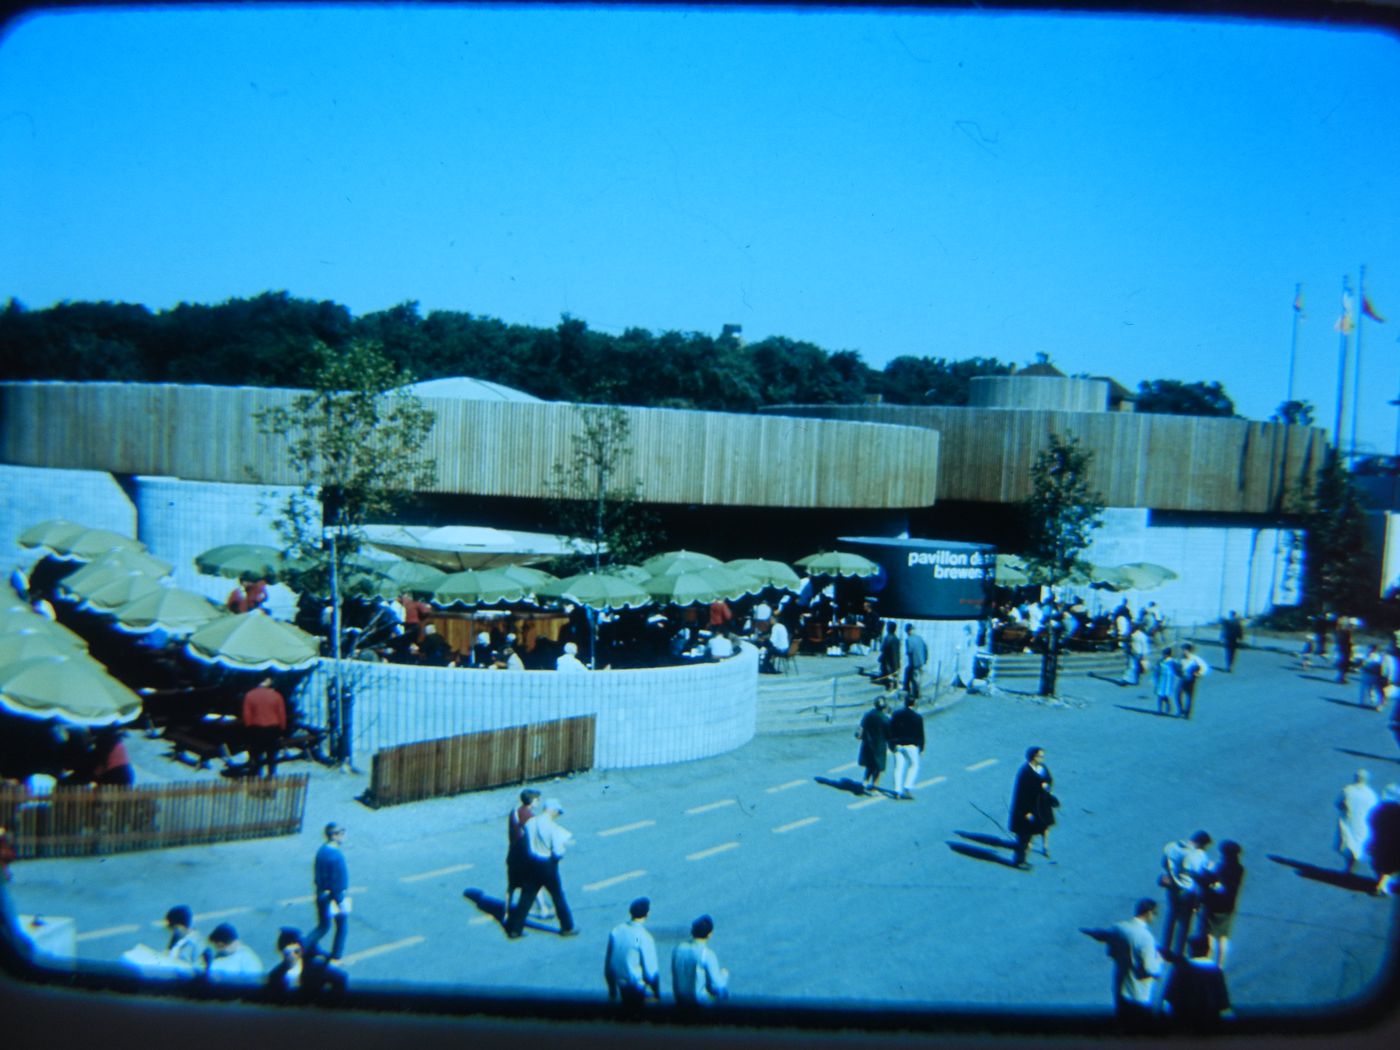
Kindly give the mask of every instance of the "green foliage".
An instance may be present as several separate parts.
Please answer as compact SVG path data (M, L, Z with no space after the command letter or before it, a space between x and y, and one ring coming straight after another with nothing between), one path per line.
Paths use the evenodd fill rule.
M971 379L977 376L1010 374L1013 367L994 358L974 358L958 361L936 358L900 356L886 364L879 386L884 401L894 404L968 405Z
M1329 610L1336 612L1363 608L1371 602L1377 589L1369 531L1360 495L1335 450L1330 450L1319 472L1313 493L1293 502L1293 509L1301 512L1303 531L1302 583L1304 604L1310 611Z
M1164 379L1140 382L1135 410L1144 413L1217 417L1235 417L1235 404L1218 381L1185 383L1177 380Z
M1308 400L1288 400L1281 403L1271 418L1272 422L1310 426L1314 424L1314 406Z
M611 564L638 563L653 553L659 540L654 518L640 506L640 482L628 479L627 466L633 455L628 414L619 407L577 405L578 429L569 461L555 464L552 503L558 531L574 540L580 555L557 562L554 569L564 575L585 571L598 571Z
M1054 586L1063 582L1077 569L1086 567L1078 555L1091 544L1093 531L1100 526L1105 503L1102 496L1087 480L1093 452L1082 449L1077 438L1051 434L1049 446L1038 455L1032 469L1032 494L1022 503L1027 540L1022 557L1032 581L1038 584Z

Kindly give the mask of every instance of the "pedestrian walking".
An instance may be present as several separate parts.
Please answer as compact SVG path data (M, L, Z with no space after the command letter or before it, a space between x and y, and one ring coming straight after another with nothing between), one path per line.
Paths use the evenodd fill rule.
M881 775L886 767L889 748L889 718L884 697L876 697L872 707L862 718L855 735L861 742L857 760L864 770L862 793L868 794L876 789Z
M272 677L264 677L257 687L246 692L242 700L241 719L247 733L248 769L256 777L266 768L266 777L274 777L282 738L287 728L286 700L274 687Z
M897 687L901 665L901 646L896 624L890 621L886 626L886 632L881 642L879 654L879 674L877 680L886 690L893 690Z
M1383 657L1377 645L1370 645L1362 658L1358 668L1359 684L1359 705L1379 711L1384 705Z
M912 790L918 778L921 754L925 746L925 729L923 716L917 712L917 698L915 694L907 694L903 707L891 716L888 727L889 744L894 754L894 789L897 799L913 800Z
M1198 682L1209 673L1209 665L1196 653L1192 644L1187 643L1182 646L1182 651L1179 663L1180 680L1178 684L1176 696L1178 715L1188 720L1192 717L1195 695Z
M708 1007L729 996L729 971L720 966L716 954L708 943L715 926L710 915L702 915L692 923L690 939L677 945L672 954L672 990L677 1004L686 1007Z
M520 794L520 806L512 808L508 816L508 848L506 859L507 887L505 897L505 909L507 913L513 904L516 892L522 888L526 880L529 861L528 848L526 841L526 825L536 814L536 808L542 793L535 789L524 789Z
M1370 830L1369 851L1372 867L1378 879L1372 893L1380 897L1390 893L1400 872L1400 785L1393 783L1386 786L1380 802L1371 810L1369 821Z
M1202 909L1204 913L1204 930L1208 943L1208 956L1222 971L1225 966L1238 898L1245 872L1241 862L1242 848L1237 842L1226 840L1219 845L1220 859L1203 877Z
M1150 643L1146 633L1139 624L1131 629L1124 644L1126 663L1124 674L1120 684L1127 686L1135 686L1139 684L1142 674L1146 669L1150 647Z
M1344 864L1343 871L1351 872L1356 863L1367 857L1370 834L1369 816L1380 800L1370 785L1370 775L1367 769L1358 769L1352 782L1343 788L1336 802L1338 813L1337 832L1335 848L1342 856Z
M1360 622L1347 616L1339 616L1336 622L1334 637L1336 648L1337 684L1345 684L1347 680L1347 674L1351 665L1353 653L1354 629Z
M1013 789L1009 818L1009 829L1015 837L1014 864L1018 869L1027 870L1031 867L1026 858L1031 838L1042 832L1044 815L1049 813L1053 805L1047 800L1049 775L1044 765L1045 750L1037 745L1026 750L1026 761L1018 770Z
M1154 688L1158 713L1171 714L1180 680L1178 660L1174 657L1172 647L1165 647L1162 652L1154 669Z
M1232 673L1237 651L1243 643L1244 633L1244 625L1236 610L1231 610L1228 616L1221 622L1221 641L1224 652L1224 668L1227 673Z
M906 624L904 687L906 694L917 699L921 696L920 680L928 659L927 643L915 630L913 624Z
M353 906L348 892L349 884L348 867L342 849L347 829L335 822L329 822L324 829L325 842L317 851L313 867L317 924L307 939L307 945L314 949L334 924L335 935L329 956L333 961L343 958L347 934L348 917Z
M1221 1018L1232 1010L1223 968L1211 958L1208 938L1199 935L1187 943L1187 957L1176 961L1167 980L1163 998L1172 1026L1197 1031L1207 1031L1219 1026Z
M1182 953L1201 899L1202 881L1209 868L1209 859L1206 850L1213 840L1207 832L1201 829L1188 838L1169 842L1163 849L1163 872L1158 881L1166 890L1168 908L1163 940L1163 949L1177 956Z
M1133 1030L1140 1030L1152 1025L1154 982L1160 978L1165 968L1150 927L1157 915L1157 903L1150 898L1141 898L1136 904L1133 917L1115 924L1108 933L1108 953L1114 964L1113 983L1115 1014L1120 1023Z
M512 939L522 938L525 920L540 890L547 891L559 920L561 937L576 936L578 932L562 887L559 865L574 837L556 821L565 812L559 800L552 798L542 803L541 810L525 824L526 841L529 857L525 880L515 907L507 912L506 933Z
M643 897L633 900L629 907L629 920L618 925L610 932L604 962L604 973L610 1000L619 1000L625 1008L641 1008L648 995L660 1000L660 977L654 940L645 927L650 908L650 899Z

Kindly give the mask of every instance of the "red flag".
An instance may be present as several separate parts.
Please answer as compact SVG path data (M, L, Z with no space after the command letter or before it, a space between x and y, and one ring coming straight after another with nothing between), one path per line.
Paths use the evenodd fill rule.
M1385 323L1386 319L1378 314L1371 303L1368 296L1363 293L1362 298L1362 306L1361 310L1362 314L1379 323Z
M1350 334L1354 330L1353 303L1352 294L1348 291L1344 291L1342 299L1342 313L1334 325L1334 330L1344 335Z

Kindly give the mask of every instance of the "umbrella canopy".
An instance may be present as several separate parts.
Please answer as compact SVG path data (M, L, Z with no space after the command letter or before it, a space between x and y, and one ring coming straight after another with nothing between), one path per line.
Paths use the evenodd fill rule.
M70 596L77 598L82 606L97 612L109 612L139 597L164 589L158 581L139 571L120 572L113 570L112 575L99 575L90 578L88 582L77 587L65 587Z
M406 560L397 560L392 562L382 564L378 571L390 588L397 593L432 594L447 578L449 574L434 566Z
M295 627L272 619L259 611L222 617L195 631L188 640L185 652L195 660L235 670L298 670L310 667L319 656L319 644L317 639Z
M277 579L280 572L285 571L287 564L282 552L270 546L255 544L228 544L209 549L196 556L194 560L195 566L201 573L235 579L247 577L264 579L270 582Z
M615 576L636 584L643 585L652 577L643 567L636 565L619 563L603 567L601 571L606 574Z
M82 533L88 531L89 527L62 519L51 519L32 526L21 533L18 539L20 544L27 547L44 547L52 551L52 544L66 542L75 538Z
M556 581L558 577L539 569L523 565L513 564L498 567L490 571L497 573L506 578L522 583L532 592L542 586Z
M26 609L7 609L0 612L0 637L16 634L40 634L57 638L85 652L87 645L84 639L64 626Z
M85 655L36 657L0 669L0 708L27 718L52 719L92 727L117 725L135 719L141 712L141 698L108 674L100 664Z
M763 584L751 577L737 572L722 565L691 572L671 573L652 577L643 587L658 603L684 606L737 598L745 594L755 593L763 588Z
M225 610L201 595L181 589L161 587L115 609L116 629L129 634L143 634L162 629L169 635L183 637L218 618L227 615Z
M145 546L135 539L109 530L93 528L59 538L42 546L60 559L88 561L115 550L145 552Z
M638 585L616 576L605 574L583 573L542 586L537 593L537 598L568 602L597 610L607 610L623 608L638 608L651 603L651 596Z
M857 554L847 552L829 551L808 556L798 560L795 564L812 576L849 577L868 577L876 575L880 572L880 566L874 562Z
M751 577L768 587L797 592L800 588L801 582L795 571L785 563L766 559L736 559L724 563L726 567Z
M170 563L144 552L133 550L113 550L98 557L65 577L59 586L81 585L86 581L99 574L110 575L135 571L143 573L155 579L163 578L171 572L173 567Z
M1025 565L1020 558L1014 555L998 554L996 558L994 578L996 585L1006 587L1018 587L1028 585L1031 581Z
M1125 564L1116 568L1130 581L1128 586L1135 590L1148 590L1178 578L1178 574L1166 567L1154 563L1139 562Z
M475 526L446 526L435 528L380 525L367 525L363 530L366 540L373 546L411 560L433 565L449 573L544 560L577 553L570 539L561 536Z
M432 593L432 603L442 606L461 605L465 606L488 605L522 601L533 592L534 588L502 574L499 570L468 570L447 575L440 586Z
M35 632L0 635L0 670L24 660L40 657L67 656L84 654L84 650L65 640L60 635Z
M1095 565L1089 573L1091 585L1097 588L1119 591L1133 588L1133 580L1121 567L1103 566Z
M688 572L723 565L718 559L701 553L681 550L657 554L642 563L642 567L651 577Z

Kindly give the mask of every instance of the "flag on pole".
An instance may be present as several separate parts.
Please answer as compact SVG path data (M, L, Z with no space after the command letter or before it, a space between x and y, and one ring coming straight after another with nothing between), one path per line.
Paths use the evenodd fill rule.
M1386 319L1378 314L1370 301L1368 296L1363 293L1362 298L1362 314L1376 322L1385 323Z
M1350 291L1345 291L1342 298L1342 313L1334 325L1334 330L1344 335L1350 334L1354 330L1355 326L1353 315L1353 300Z
M1294 298L1293 307L1294 310L1301 318L1304 314L1304 297L1300 285Z

